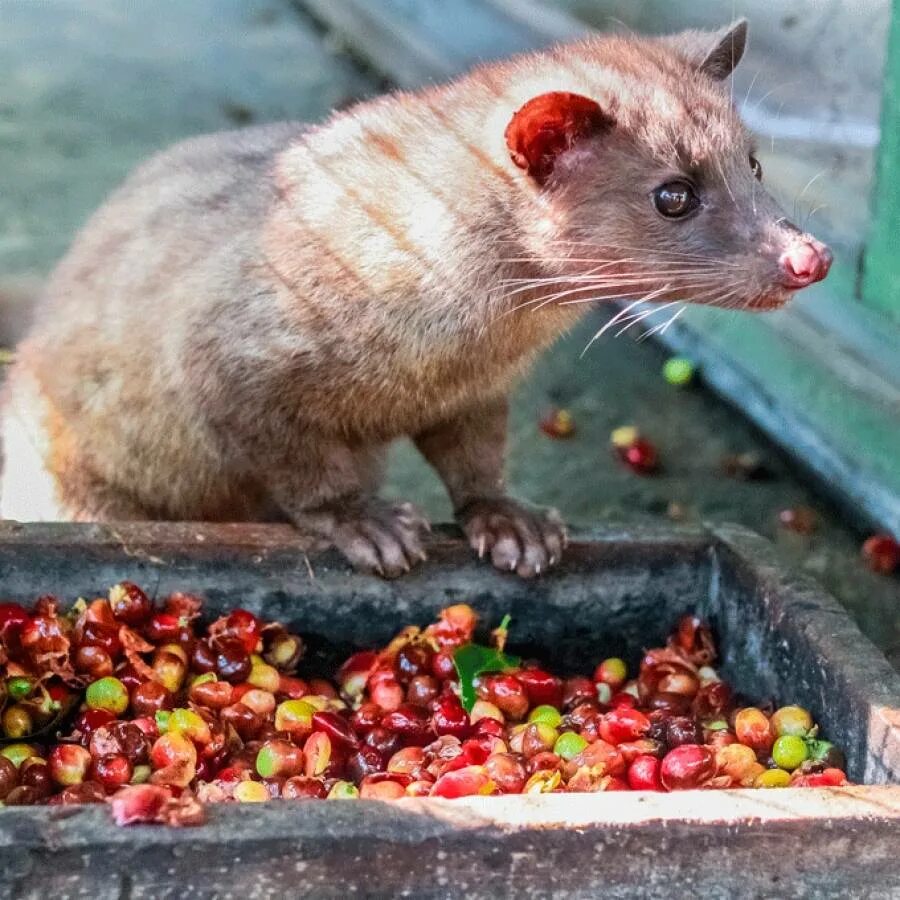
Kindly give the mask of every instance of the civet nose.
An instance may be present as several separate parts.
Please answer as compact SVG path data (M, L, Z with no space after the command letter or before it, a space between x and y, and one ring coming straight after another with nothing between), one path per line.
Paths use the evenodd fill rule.
M782 254L779 263L782 272L784 286L791 288L801 288L822 280L828 273L834 256L827 246L813 239L804 239L794 244Z

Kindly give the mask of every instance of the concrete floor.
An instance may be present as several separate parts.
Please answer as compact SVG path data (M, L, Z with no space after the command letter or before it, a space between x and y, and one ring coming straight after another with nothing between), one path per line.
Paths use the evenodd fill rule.
M182 136L252 122L284 118L319 119L333 107L379 90L374 80L328 44L283 0L158 0L153 4L120 4L114 1L2 0L0 14L0 297L14 285L41 279L63 252L77 226L137 161ZM546 355L516 396L511 433L510 479L516 493L533 501L556 505L573 525L664 517L671 502L680 504L688 520L738 521L774 539L785 562L814 575L851 610L865 633L900 667L900 580L872 575L858 560L861 537L744 418L699 386L681 390L670 387L661 377L662 353L652 344L605 336L581 359L580 352L603 318L599 312ZM437 520L449 516L446 498L433 475L409 447L400 446L392 459L388 491L421 503ZM608 448L609 431L621 424L636 424L659 446L664 470L653 478L636 477L613 459ZM774 475L769 481L739 482L720 473L723 454L756 451ZM538 415L550 403L567 406L576 418L577 434L569 441L552 441L538 432ZM821 524L813 536L796 535L776 525L778 510L799 505L815 507Z
M64 252L75 230L99 202L141 159L182 137L262 121L285 119L317 119L371 90L373 85L349 61L331 52L315 33L299 25L290 4L277 0L158 0L152 3L119 3L114 0L1 0L0 7L0 271L4 277L47 271Z

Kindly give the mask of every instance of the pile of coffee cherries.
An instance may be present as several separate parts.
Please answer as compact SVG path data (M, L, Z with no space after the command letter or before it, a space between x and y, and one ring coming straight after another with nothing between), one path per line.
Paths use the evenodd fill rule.
M0 764L0 797L6 805L111 802L117 822L156 821L187 825L202 820L204 803L289 799L398 798L733 787L834 786L846 784L841 751L820 737L808 711L792 705L778 709L741 705L713 668L715 649L708 629L697 618L684 618L665 646L646 652L633 678L620 658L603 659L590 676L561 677L532 662L505 654L506 624L484 646L475 642L476 613L465 604L448 607L427 628L407 627L384 649L357 652L329 680L296 675L305 647L300 638L239 608L201 628L199 599L174 593L158 609L135 584L116 584L105 598L79 602L64 615L53 597L40 598L31 612L15 603L0 604L0 661L3 665Z

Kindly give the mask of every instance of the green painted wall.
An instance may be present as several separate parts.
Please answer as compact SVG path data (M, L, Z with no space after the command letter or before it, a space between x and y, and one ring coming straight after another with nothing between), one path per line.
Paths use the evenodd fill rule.
M900 0L893 0L893 12L885 73L881 141L873 205L873 221L864 261L863 297L866 304L884 313L900 323Z

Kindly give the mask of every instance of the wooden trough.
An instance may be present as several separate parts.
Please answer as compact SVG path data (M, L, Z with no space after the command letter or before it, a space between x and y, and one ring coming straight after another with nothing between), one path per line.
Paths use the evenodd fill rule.
M103 807L19 807L0 810L0 895L7 897L154 897L359 896L476 897L564 895L568 897L900 896L900 787L892 786L900 775L900 678L836 603L808 580L779 572L767 542L740 528L600 530L574 542L560 571L528 584L479 564L449 529L435 537L424 569L393 583L352 574L334 554L308 554L290 529L278 526L133 525L129 526L0 524L0 597L24 602L49 591L72 601L127 577L162 594L181 588L204 595L208 615L238 604L291 627L310 641L309 666L323 666L355 647L380 645L407 623L426 623L447 603L469 601L488 625L513 615L511 648L539 655L559 668L584 670L606 655L623 650L636 663L642 648L660 642L681 615L692 610L712 622L722 652L721 671L738 689L755 698L798 703L810 709L826 735L846 749L850 777L869 786L835 789L692 791L669 794L623 793L439 800L326 802L276 801L258 806L224 805L210 808L208 825L196 828L116 827Z

